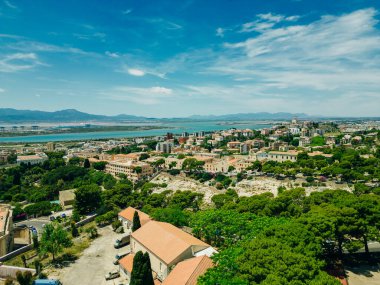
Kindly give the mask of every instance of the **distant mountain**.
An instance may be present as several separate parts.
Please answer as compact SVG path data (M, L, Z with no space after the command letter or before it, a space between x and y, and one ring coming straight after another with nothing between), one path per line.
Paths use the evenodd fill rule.
M124 121L145 120L145 117L140 117L129 115L107 116L101 115L97 115L85 113L74 109L69 109L52 112L29 110L19 110L8 108L0 108L0 122L14 123L29 122L65 122L88 121Z
M255 113L243 113L223 115L195 115L184 118L169 118L163 119L151 118L122 114L114 116L97 115L85 113L74 109L69 109L51 112L32 110L19 110L8 108L0 108L0 122L6 123L45 122L72 122L95 121L113 121L117 122L128 121L159 121L192 120L223 120L228 121L251 120L279 120L283 119L288 120L296 117L301 119L304 118L310 118L307 114L301 113L296 113L296 114L280 112L281 113L269 113L265 112Z
M296 117L300 119L306 118L310 118L310 116L306 114L302 113L294 113L296 114L283 112L273 113L264 112L260 112L258 113L242 113L222 115L215 116L215 115L206 116L202 116L196 115L189 117L189 118L197 120L277 120L284 119L288 120Z

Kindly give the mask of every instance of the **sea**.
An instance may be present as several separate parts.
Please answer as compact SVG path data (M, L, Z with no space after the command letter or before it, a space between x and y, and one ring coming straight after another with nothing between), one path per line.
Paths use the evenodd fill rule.
M54 134L36 135L5 137L0 137L0 143L34 143L41 142L64 141L82 141L108 139L118 139L136 137L142 137L161 136L167 133L180 134L184 132L192 133L201 131L210 132L234 128L239 129L253 129L255 130L265 128L269 128L273 126L273 122L243 121L234 122L228 121L193 121L189 122L175 122L161 123L162 128L151 129L149 130L127 131L109 131L99 132L77 133L68 133Z

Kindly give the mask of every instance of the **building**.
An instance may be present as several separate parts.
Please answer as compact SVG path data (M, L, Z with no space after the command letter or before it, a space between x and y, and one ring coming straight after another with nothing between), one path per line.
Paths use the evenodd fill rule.
M156 147L156 151L162 152L165 153L171 153L171 152L174 147L174 143L172 142L164 141L166 142L161 142L157 143Z
M11 208L7 205L0 205L0 256L2 256L12 251L13 247L14 240L13 237L13 227L12 212Z
M206 255L196 257L185 260L177 264L167 277L163 282L162 285L196 285L198 277L204 274L207 270L213 266L213 261Z
M60 205L61 205L63 209L72 209L75 201L75 190L77 189L71 189L69 190L59 191L59 197Z
M246 143L241 143L240 146L240 153L244 154L248 153L251 147L251 145Z
M44 153L38 153L40 154L31 155L27 155L17 156L17 164L19 165L23 163L25 164L29 164L33 165L43 163L43 162L48 160L48 156Z
M138 210L132 207L128 207L118 213L118 219L122 224L125 232L130 234L133 224L133 220L134 214L136 211L139 215L141 226L145 225L147 222L151 221L151 220L150 216L145 213Z
M134 254L139 251L148 252L150 257L151 267L154 276L161 282L165 280L174 266L185 260L202 255L212 256L216 251L211 246L176 227L168 223L154 221L150 221L131 234L131 253ZM134 258L126 256L125 259L120 261L120 270L130 277L130 260Z
M55 149L55 143L53 142L48 142L46 145L47 149L49 152L53 152Z
M143 178L150 177L153 173L153 169L150 164L144 162L138 161L120 161L116 160L118 161L111 161L106 165L105 172L109 173L114 176L118 176L120 174L124 174L132 181L137 181Z
M211 173L228 172L229 165L227 161L226 160L218 159L213 159L213 160L205 162L204 167L203 165L204 170Z
M299 142L299 146L302 147L306 147L310 145L311 141L309 137L300 137Z
M279 162L283 162L287 161L296 162L297 160L298 152L296 151L281 152L279 151L272 151L268 153L268 160Z

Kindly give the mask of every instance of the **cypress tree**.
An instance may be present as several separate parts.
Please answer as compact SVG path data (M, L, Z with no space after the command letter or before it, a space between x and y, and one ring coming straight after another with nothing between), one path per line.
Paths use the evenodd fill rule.
M132 269L130 285L143 285L142 273L142 269L144 262L144 256L142 252L143 251L139 251L135 254L133 262L133 269Z
M85 158L83 167L86 168L90 168L90 163L88 159L86 159Z
M148 252L144 254L140 251L138 251L134 257L132 273L131 274L131 280L130 285L154 285L153 277L152 274L150 261Z
M143 284L146 285L154 285L154 282L151 269L151 265L149 255L147 251L144 255L144 259L143 274Z
M140 228L141 226L139 215L137 211L135 211L134 214L133 219L132 232L133 232Z

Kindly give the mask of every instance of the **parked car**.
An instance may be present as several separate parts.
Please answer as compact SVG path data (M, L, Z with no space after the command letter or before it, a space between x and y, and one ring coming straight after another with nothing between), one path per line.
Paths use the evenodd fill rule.
M66 214L64 213L62 213L61 216L62 218L66 218Z
M119 253L115 255L115 259L113 263L114 265L118 265L119 264L119 260L125 256L129 254L129 252L125 253L119 254L121 253Z
M55 219L55 217L54 216L50 216L50 221L54 221Z
M47 279L38 279L32 282L33 285L62 285L62 284L59 280Z
M120 277L120 273L119 272L115 270L116 271L112 271L106 274L105 277L106 280L110 280Z
M122 239L117 239L114 244L114 248L120 248L130 243L130 235L128 235L121 238Z

